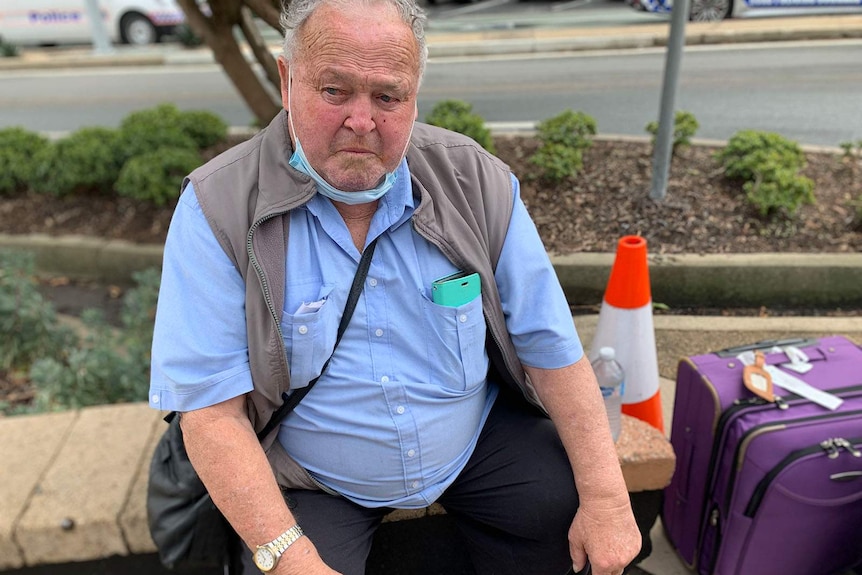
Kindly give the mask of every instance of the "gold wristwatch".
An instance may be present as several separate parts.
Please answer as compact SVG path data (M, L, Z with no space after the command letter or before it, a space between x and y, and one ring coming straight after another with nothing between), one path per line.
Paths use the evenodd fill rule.
M296 524L272 541L263 545L258 546L253 556L254 563L262 572L266 573L274 569L279 562L280 558L291 545L303 536L303 532L300 526Z

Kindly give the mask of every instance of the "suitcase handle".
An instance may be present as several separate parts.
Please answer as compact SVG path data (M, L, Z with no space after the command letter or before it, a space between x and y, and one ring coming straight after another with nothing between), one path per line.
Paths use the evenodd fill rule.
M799 347L805 347L818 344L819 340L815 338L786 338L788 339L768 340L764 340L749 344L727 348L714 352L720 357L734 357L745 351L753 351L761 349L766 349L774 347L794 346Z

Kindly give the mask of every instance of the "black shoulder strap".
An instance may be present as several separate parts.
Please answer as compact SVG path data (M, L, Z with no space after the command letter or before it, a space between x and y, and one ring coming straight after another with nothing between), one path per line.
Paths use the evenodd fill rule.
M356 272L339 326L333 350L333 354L341 339L353 314L360 295L363 289L377 240L376 237L366 248L363 253ZM285 391L282 395L284 402L273 414L268 422L257 435L261 441L273 430L277 427L280 423L300 402L316 383L326 370L331 360L331 354L321 369L321 374L309 382L307 386L300 388L289 394Z

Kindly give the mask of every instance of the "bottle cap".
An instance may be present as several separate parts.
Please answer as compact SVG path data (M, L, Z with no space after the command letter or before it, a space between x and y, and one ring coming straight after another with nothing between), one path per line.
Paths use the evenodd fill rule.
M599 352L600 358L607 361L615 359L615 351L613 347L602 347Z

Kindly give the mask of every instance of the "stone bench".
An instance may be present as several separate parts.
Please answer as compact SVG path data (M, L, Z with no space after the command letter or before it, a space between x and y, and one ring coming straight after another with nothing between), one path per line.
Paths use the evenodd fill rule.
M68 412L0 418L0 571L39 565L100 560L108 557L153 554L155 549L147 527L145 504L147 475L152 452L165 427L161 414L142 403L92 407ZM624 475L645 541L644 557L649 554L649 530L657 516L661 498L661 489L668 484L674 470L675 458L668 442L656 429L625 415L617 448ZM387 516L386 522L399 521L443 514L442 507L433 505L423 510L398 510Z

